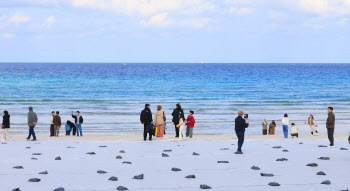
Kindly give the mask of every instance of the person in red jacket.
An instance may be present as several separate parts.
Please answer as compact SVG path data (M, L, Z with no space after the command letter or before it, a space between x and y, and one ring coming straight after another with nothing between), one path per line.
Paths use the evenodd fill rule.
M189 114L186 120L187 124L187 130L188 130L186 134L186 137L192 138L193 134L193 129L195 122L195 120L193 116L194 112L194 111L191 110L189 113Z

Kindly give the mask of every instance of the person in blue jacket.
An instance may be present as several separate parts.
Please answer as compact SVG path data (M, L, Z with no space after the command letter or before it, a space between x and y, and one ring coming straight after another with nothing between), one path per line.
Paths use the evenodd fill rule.
M245 127L246 129L249 125L249 122L246 122L247 118L243 119L243 111L239 110L241 111L238 111L238 116L235 120L235 130L238 140L238 147L237 152L234 153L237 154L243 154L242 149L241 149L243 145L244 141Z

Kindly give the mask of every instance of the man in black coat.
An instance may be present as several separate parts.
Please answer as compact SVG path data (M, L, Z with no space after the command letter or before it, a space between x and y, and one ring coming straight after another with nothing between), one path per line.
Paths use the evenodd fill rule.
M184 115L184 113L181 107L181 104L179 103L177 104L176 105L176 109L174 109L172 114L173 118L172 122L174 123L175 127L176 136L174 137L179 137L179 127L176 126L180 123L179 122L180 118L179 117L180 113L182 115Z
M334 144L334 136L335 120L335 116L333 112L333 107L328 107L328 117L326 123L327 132L329 141L330 141L330 146L332 147Z
M152 129L151 129L147 126L150 126L152 123L153 122L152 115L150 108L150 104L145 104L145 106L144 110L141 111L140 118L141 123L144 125L144 141L146 141L147 137L147 132L149 135L149 141L152 141Z
M247 118L243 119L243 111L240 110L238 113L238 117L235 120L235 130L238 140L238 147L237 152L234 153L237 154L243 154L242 149L241 149L243 145L244 141L245 127L246 129L249 125L249 121L247 124L246 122Z

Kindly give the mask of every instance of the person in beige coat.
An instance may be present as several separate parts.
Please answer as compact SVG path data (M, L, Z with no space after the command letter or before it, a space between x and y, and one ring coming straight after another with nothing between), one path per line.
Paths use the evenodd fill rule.
M166 120L166 116L163 110L162 111L162 107L163 106L159 105L157 106L157 110L154 115L154 124L156 125L157 129L157 137L163 137L164 131L164 125Z
M267 135L267 131L268 127L269 124L268 124L266 119L264 119L264 121L262 123L263 131L263 135Z

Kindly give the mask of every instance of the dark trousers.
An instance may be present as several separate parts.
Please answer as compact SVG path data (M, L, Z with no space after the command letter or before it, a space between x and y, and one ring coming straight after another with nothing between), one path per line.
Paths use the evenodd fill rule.
M238 139L238 147L237 151L242 151L242 149L241 149L243 145L244 141L244 134L246 133L242 132L238 131L238 133L236 130L236 134Z
M34 130L34 126L30 126L29 129L29 134L27 138L30 139L31 137L32 135L34 140L35 139L36 139L35 131Z
M334 128L327 128L328 138L330 142L330 146L333 146L334 144Z
M70 131L66 131L66 136L70 136L71 129Z
M292 139L294 136L298 138L298 133L294 133L296 134L291 134Z
M74 126L72 125L71 129L73 132L72 131L74 137L76 134L76 128L74 124Z
M152 129L148 129L148 127L150 123L144 123L144 140L148 139L147 138L147 134L149 134L149 139L152 140Z
M175 127L176 137L179 137L179 127L176 127L177 124L175 124Z
M51 124L50 127L50 135L51 137L54 136L54 124Z

